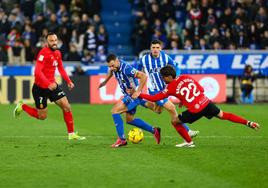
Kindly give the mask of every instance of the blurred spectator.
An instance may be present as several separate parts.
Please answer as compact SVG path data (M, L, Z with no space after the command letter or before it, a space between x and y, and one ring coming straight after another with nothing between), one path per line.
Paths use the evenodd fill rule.
M83 49L86 50L87 50L91 52L95 52L94 53L96 52L97 44L97 40L95 32L95 27L93 25L89 25L89 26L86 33L85 32L84 42Z
M241 31L237 34L239 35L234 38L235 39L235 43L236 43L239 49L245 49L249 47L249 42L247 36L246 36L244 31Z
M85 11L86 7L84 1L85 0L72 0L70 6L70 10L72 14L75 14L81 16Z
M264 49L268 49L268 31L267 29L264 33L264 36L262 40L261 41L261 48Z
M169 18L175 18L175 7L173 5L173 0L162 0L160 5L161 7L161 11L163 12L163 16L165 20Z
M133 35L134 47L134 51L136 55L143 50L147 49L150 43L150 40L143 40L149 38L151 36L149 27L148 22L144 17L143 19L141 19L139 23L134 30Z
M107 56L105 52L105 50L103 46L98 46L97 53L95 57L95 62L105 63L106 61Z
M77 65L77 67L76 65L74 71L72 71L72 75L81 76L85 75L85 71L83 69L81 65Z
M38 39L41 35L42 31L46 26L46 21L43 14L38 14L35 21L33 21L33 28L35 29L37 37Z
M87 30L90 24L90 20L87 14L84 13L82 16L82 17L79 30L80 30L81 33L85 33Z
M71 44L74 45L80 55L82 54L83 48L84 38L84 34L79 35L75 29L72 31L71 42Z
M93 17L92 23L96 30L98 30L99 27L102 23L101 18L98 14L94 14Z
M199 41L199 44L198 49L202 50L203 51L209 49L209 48L205 39L203 38L202 37Z
M175 31L177 35L178 34L182 32L182 29L181 28L176 21L172 18L169 18L166 23L165 26L165 30L168 37L169 37L169 36L171 33L171 31Z
M221 50L222 48L222 46L219 41L215 41L213 44L212 49L215 50Z
M79 54L75 45L74 44L70 44L70 50L67 56L66 60L69 61L80 61L81 58Z
M24 0L20 1L21 3L20 2L22 12L23 12L25 17L27 17L31 19L33 17L35 9L35 2L31 0Z
M0 46L0 62L3 62L3 65L6 65L8 61L8 59L6 51L4 47L5 46Z
M7 35L9 32L10 28L10 24L8 20L8 16L7 15L1 7L0 10L0 35L7 36Z
M60 23L62 23L62 17L64 16L68 16L68 12L65 5L64 4L60 4L59 9L56 14L57 18L57 22Z
M34 9L35 15L44 15L46 16L50 14L50 13L55 11L54 8L55 8L53 3L52 0L36 0L35 2Z
M177 52L175 51L179 50L179 46L177 42L178 41L171 41L170 48L168 48L172 51Z
M23 44L20 39L15 39L14 45L13 43L8 49L8 64L11 65L25 65L26 60L25 59L25 48Z
M214 0L172 0L168 1L146 0L144 1L132 1L134 12L134 18L137 23L140 23L140 19L144 23L150 23L147 25L152 25L157 20L161 20L161 25L165 26L166 34L160 30L162 39L163 38L167 37L168 48L171 48L171 43L174 39L170 35L174 29L174 25L182 30L178 32L183 48L188 49L200 49L200 41L204 41L199 39L204 38L207 42L206 47L202 47L202 49L210 48L219 49L264 49L266 45L266 39L265 32L268 27L268 16L267 14L268 2L260 0L254 1L249 0L244 1L240 0L218 1ZM159 28L158 31L149 31L149 38L159 38ZM141 25L136 23L133 31L133 36L137 36ZM134 42L135 49L139 49L135 46L142 46L143 40L133 40ZM162 10L168 10L172 13L167 13Z
M185 42L184 46L184 50L192 50L193 49L192 42L190 39L186 39Z
M253 82L255 81L256 77L253 72L253 70L251 66L250 65L246 65L244 69L244 71L240 78L241 88L242 93L241 95L241 99L242 103L247 104L252 104L254 102L253 89Z
M83 55L82 59L81 57L81 62L83 65L87 65L92 64L95 62L94 59L95 53L93 52L87 51L89 50L84 50Z
M63 60L73 60L80 61L83 54L83 47L90 48L87 50L92 50L91 55L93 59L96 54L96 50L98 46L103 46L106 50L107 48L108 35L104 29L101 18L99 15L101 7L100 0L89 1L87 0L59 0L55 1L51 0L37 0L33 1L29 0L5 0L0 2L0 49L1 61L7 61L7 56L9 60L9 63L24 64L25 60L28 62L32 62L41 48L45 45L44 39L48 32L54 32L59 34L58 42L59 50L63 52ZM96 35L94 28L92 32L87 32L90 25L94 25L98 27L97 33ZM93 38L88 38L84 42L85 36L89 37L93 36Z
M30 44L30 45L34 45L36 42L37 37L35 32L32 28L31 25L28 24L24 26L24 32L22 34L22 39L25 40L29 40Z
M158 39L162 41L163 48L165 48L167 44L168 40L167 42L167 38L166 35L163 33L164 32L158 29L154 29L154 32L151 40Z
M57 21L57 17L55 13L53 13L50 15L50 19L49 19L46 24L46 28L47 28L49 32L57 33L59 29L59 23Z
M230 43L227 49L232 50L236 50L237 48L238 47L234 44L236 43Z
M31 62L33 62L34 56L34 52L35 54L34 49L35 48L31 45L31 41L29 39L25 39L27 40L24 40L25 53L25 57L26 61Z
M104 25L100 25L97 32L97 45L99 48L101 45L104 51L104 53L107 53L108 49L108 34L105 29Z
M154 25L153 24L156 18L157 19L161 19L159 20L163 19L162 13L163 12L159 10L159 5L156 3L152 3L150 9L151 10L147 13L148 15L148 20L150 25Z
M58 33L59 38L61 38L64 44L67 46L69 45L71 39L70 35L71 37L72 28L69 18L68 14L64 14L61 18L61 21L59 27L59 35Z

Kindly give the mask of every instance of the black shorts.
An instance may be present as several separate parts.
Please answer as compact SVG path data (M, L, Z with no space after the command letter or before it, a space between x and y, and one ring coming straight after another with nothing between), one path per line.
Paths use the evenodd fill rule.
M52 91L47 88L47 89L42 88L34 84L32 88L32 92L35 102L35 104L36 108L41 109L43 109L47 107L47 99L50 99L51 103L52 102L56 101L66 96L64 91L57 85L57 88Z
M210 102L203 110L197 113L193 113L187 110L181 113L178 117L183 123L190 123L190 124L196 121L202 117L204 116L208 119L210 119L215 116L217 116L220 112L220 110L214 103Z

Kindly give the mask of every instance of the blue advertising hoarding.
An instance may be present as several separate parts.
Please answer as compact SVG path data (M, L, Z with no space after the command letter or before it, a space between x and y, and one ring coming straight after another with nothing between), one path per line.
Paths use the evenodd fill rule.
M179 63L180 68L182 74L225 74L231 76L241 75L246 63L252 66L255 72L268 77L268 51L261 50L257 51L197 51L193 50L191 51L166 51L175 61ZM28 65L30 66L8 66L0 67L0 75L6 76L21 75L32 75L34 71L34 66ZM82 67L87 75L91 75L106 74L108 70L107 64L97 64ZM64 62L67 73L71 76L75 66L80 63L75 62L70 63ZM141 56L147 51L143 51L140 55Z
M255 72L257 72L263 75L268 75L268 51L178 51L174 52L170 51L165 51L177 62L178 62L180 67L183 74L218 74L237 75L241 75L246 64L248 64L252 66Z

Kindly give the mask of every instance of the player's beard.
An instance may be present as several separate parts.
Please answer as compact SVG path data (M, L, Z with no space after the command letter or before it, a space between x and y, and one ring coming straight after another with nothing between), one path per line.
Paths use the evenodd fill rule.
M56 44L52 45L49 45L48 43L48 47L53 51L57 50L58 49ZM55 46L55 47L54 48L54 46Z

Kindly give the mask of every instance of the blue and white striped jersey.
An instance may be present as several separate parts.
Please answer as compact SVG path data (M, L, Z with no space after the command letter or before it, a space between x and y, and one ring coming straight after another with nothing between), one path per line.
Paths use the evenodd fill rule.
M150 53L143 56L139 63L138 70L142 70L143 69L145 73L146 73L148 77L147 86L149 90L149 92L156 92L160 91L164 89L166 85L164 81L161 78L160 73L160 69L168 64L173 66L176 70L178 76L180 73L180 69L179 71L178 65L172 58L165 53L166 52L161 51L160 54L161 55L157 58L154 58Z
M117 80L122 92L124 96L128 95L126 91L126 89L129 89L138 87L138 81L135 77L136 74L138 70L133 67L124 61L122 60L118 60L120 61L120 65L119 69L115 72L113 72L113 74Z

